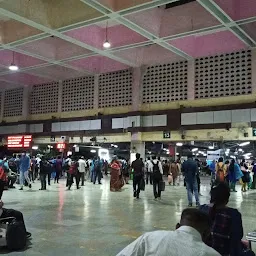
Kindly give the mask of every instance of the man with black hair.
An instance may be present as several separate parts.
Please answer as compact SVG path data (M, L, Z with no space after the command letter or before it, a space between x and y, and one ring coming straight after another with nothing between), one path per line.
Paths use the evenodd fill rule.
M141 159L140 158L140 154L138 153L136 153L136 159L137 160L133 161L131 166L133 170L133 185L134 197L138 199L139 199L140 189L141 180L144 178L144 165Z
M182 172L185 177L186 187L187 191L187 195L189 203L188 207L192 207L192 197L193 193L195 196L197 208L198 207L200 206L198 190L197 178L196 176L198 172L198 166L197 162L193 160L193 155L191 154L188 155L188 160L183 163L182 168Z
M182 213L180 222L176 226L176 231L156 231L147 233L143 235L129 245L116 256L148 256L152 255L163 256L219 256L221 255L216 251L204 243L208 238L210 234L210 223L207 214L201 212L197 209L189 209L185 209Z
M160 201L161 197L161 194L160 183L162 180L163 171L161 162L160 161L156 159L156 156L152 156L152 159L149 172L153 173L152 174L153 186L153 191L155 199L155 200L159 199Z

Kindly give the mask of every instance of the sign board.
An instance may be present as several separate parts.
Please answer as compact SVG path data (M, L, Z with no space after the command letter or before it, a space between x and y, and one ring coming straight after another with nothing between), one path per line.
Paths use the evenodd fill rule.
M57 143L57 149L65 149L66 147L66 143Z
M252 136L256 136L256 128L253 128L252 131Z
M32 140L32 135L22 135L18 136L8 136L7 141L7 147L10 148L30 148Z
M55 142L55 136L51 136L50 140L51 142Z
M171 137L171 133L168 131L164 131L163 134L163 138L166 139L170 139Z

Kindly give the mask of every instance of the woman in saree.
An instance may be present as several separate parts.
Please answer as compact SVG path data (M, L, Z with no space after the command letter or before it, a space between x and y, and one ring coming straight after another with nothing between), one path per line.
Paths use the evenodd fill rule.
M124 184L123 178L121 172L121 167L122 167L120 163L115 156L110 166L111 168L111 172L110 187L110 191L114 192L119 191L120 191Z

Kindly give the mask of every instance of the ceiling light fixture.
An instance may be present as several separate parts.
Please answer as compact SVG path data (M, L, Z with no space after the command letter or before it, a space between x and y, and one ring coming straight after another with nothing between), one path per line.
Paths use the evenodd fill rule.
M211 149L214 149L214 146L210 146L207 148Z
M107 49L111 47L111 45L109 41L108 40L108 20L106 24L106 28L105 37L106 37L104 43L103 42L103 47Z
M193 152L197 151L199 149L197 148L193 148L192 151Z
M9 66L9 70L14 71L20 70L19 69L19 68L16 64L15 66L14 57L14 51L13 54L13 59L11 65Z
M238 145L242 147L243 146L245 146L251 144L249 143L251 142L244 142Z
M179 147L183 146L183 143L178 142L177 144L176 142L176 146L180 146Z

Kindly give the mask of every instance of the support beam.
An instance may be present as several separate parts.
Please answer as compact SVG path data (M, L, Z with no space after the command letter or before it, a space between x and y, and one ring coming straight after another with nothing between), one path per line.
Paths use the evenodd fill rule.
M174 53L188 60L192 58L192 57L177 48L170 45L162 39L146 30L135 23L124 17L119 13L117 12L113 12L113 11L102 4L94 0L79 0L82 2L94 8L98 11L107 16L111 19L113 19L117 21L121 24L127 27L132 30L148 39L153 43L157 44ZM158 1L159 5L161 5L161 1ZM173 1L168 1L171 2L175 2Z
M235 21L234 21L212 0L197 0L197 2L201 5L217 19L230 31L235 35L248 46L251 47L255 47L256 45L256 44L255 40L248 35L241 27L237 25Z
M129 66L136 67L136 64L122 58L115 56L112 54L110 52L98 49L92 46L77 40L73 38L63 34L57 31L40 24L30 20L15 13L9 11L2 8L0 8L0 14L1 14L8 17L38 29L50 34L81 47L97 53L99 54L127 65Z

